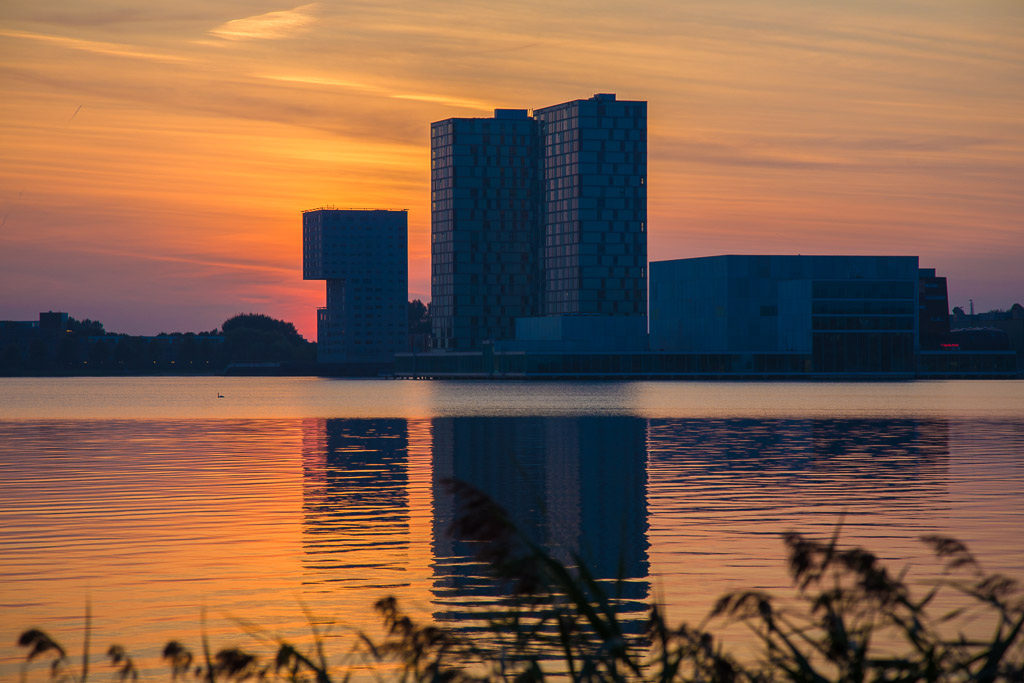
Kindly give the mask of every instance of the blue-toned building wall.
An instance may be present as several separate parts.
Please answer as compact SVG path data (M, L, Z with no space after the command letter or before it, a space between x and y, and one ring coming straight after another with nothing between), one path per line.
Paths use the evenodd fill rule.
M651 263L651 349L657 351L690 352L813 352L816 371L826 372L862 371L912 372L917 345L918 318L917 313L918 258L910 256L725 256L657 262Z
M566 352L638 352L647 350L647 316L544 316L516 319L515 340L498 342L494 347L495 351Z
M535 110L534 115L541 124L543 137L543 226L544 314L622 316L647 315L647 191L647 103L642 101L617 101L614 94L600 94L588 99L569 102Z
M540 264L539 141L537 122L523 110L496 110L494 118L453 118L431 124L431 259L431 310L434 348L445 350L478 349L484 340L507 339L514 335L514 319L538 314L541 290Z
M647 305L646 101L617 101L615 95L603 94L536 110L496 110L493 118L453 118L431 124L432 256L432 326L435 350L457 351L480 349L485 342L509 341L515 337L515 319L543 316L645 317Z
M385 363L393 361L393 354L408 350L407 211L316 209L303 213L303 278L326 280L326 306L318 310L317 356L320 363Z

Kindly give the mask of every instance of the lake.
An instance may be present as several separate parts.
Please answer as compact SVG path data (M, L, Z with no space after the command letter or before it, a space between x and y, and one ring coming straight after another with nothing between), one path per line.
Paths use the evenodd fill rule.
M745 587L783 593L789 585L780 533L795 530L826 538L842 519L842 540L867 546L920 582L937 577L939 568L917 537L934 532L965 540L987 569L1022 576L1024 552L1024 381L857 383L636 382L444 382L295 378L139 378L0 379L0 613L0 678L16 677L24 653L11 646L20 631L35 626L49 630L74 653L80 652L86 601L92 602L94 651L117 641L154 666L163 644L174 637L198 646L203 620L215 647L254 644L240 620L257 624L264 634L304 639L310 632L304 610L328 632L332 652L347 650L354 631L381 633L371 603L392 594L417 617L456 624L494 599L494 588L466 547L446 533L460 502L445 481L464 480L492 495L529 536L563 559L578 551L599 578L624 580L623 619L641 624L645 601L659 600L674 621L699 622L722 592Z

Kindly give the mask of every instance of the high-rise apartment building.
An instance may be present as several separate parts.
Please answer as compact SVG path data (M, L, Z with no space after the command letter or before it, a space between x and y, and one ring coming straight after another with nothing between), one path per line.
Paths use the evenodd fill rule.
M647 267L646 232L646 102L617 101L614 94L599 94L588 100L579 100L536 110L496 110L494 118L453 118L432 124L432 316L435 349L476 350L485 341L511 340L515 335L516 319L543 316L645 317L646 313Z
M431 279L431 314L435 348L457 350L478 348L484 340L512 338L515 318L537 314L540 298L539 247L540 243L539 168L539 139L537 123L525 110L496 110L494 118L448 119L431 125L432 274Z
M646 316L647 305L647 194L646 101L617 101L614 94L599 94L587 100L579 100L535 110L534 114L543 132L544 315Z
M407 212L403 210L355 210L315 209L303 213L303 279L326 279L326 306L318 310L317 356L319 362L335 364L371 364L392 362L394 353L407 350L407 278Z

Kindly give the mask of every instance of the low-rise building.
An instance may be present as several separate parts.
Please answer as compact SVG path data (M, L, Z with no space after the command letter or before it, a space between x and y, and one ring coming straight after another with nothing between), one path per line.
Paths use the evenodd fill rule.
M651 350L673 352L761 353L785 352L806 354L813 373L914 373L918 343L918 256L726 255L651 263L651 307L650 340Z

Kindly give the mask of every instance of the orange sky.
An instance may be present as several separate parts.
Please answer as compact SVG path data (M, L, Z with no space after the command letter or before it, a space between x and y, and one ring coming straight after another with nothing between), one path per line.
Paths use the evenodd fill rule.
M37 0L0 6L0 319L32 319L43 309L102 320L110 330L138 333L211 329L236 312L257 311L294 321L309 338L315 336L315 307L323 304L323 283L301 281L301 211L321 205L410 209L410 297L429 297L429 122L452 116L486 116L495 107L540 107L605 91L649 102L650 254L653 260L730 253L914 253L949 277L951 304L986 310L1024 300L1024 4L1017 0L891 2L704 0L435 1L331 0L293 7L268 1L192 0L156 4L133 0Z

